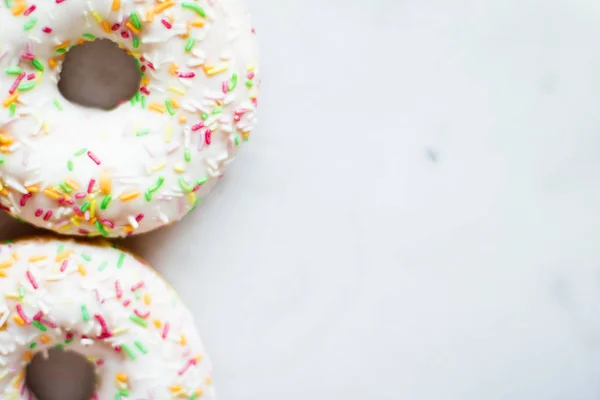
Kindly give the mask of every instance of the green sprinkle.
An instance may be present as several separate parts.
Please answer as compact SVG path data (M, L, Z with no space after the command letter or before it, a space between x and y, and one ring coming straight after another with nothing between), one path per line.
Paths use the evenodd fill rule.
M0 164L4 164L5 160L4 156L2 155L0 155Z
M19 296L22 300L25 296L25 290L23 286L20 286L18 290Z
M102 271L108 266L108 262L104 261L105 262L102 262L98 268L98 271Z
M121 252L119 256L117 264L117 268L121 269L122 268L125 257L126 256L125 253Z
M136 132L136 136L143 136L147 135L150 131L150 129L144 128L146 129L141 129Z
M237 85L238 81L238 74L236 73L235 72L232 76L230 85L229 86L229 91L231 91L235 89Z
M171 116L175 115L175 110L174 110L170 100L166 100L165 103L166 108L169 113Z
M136 290L134 293L135 296L137 300L140 300L141 298L141 292L140 290Z
M19 91L27 91L33 89L35 86L35 82L33 82L29 81L31 82L26 82L19 85L18 88Z
M37 343L34 342L30 344L29 348L32 349L33 349L37 347Z
M9 107L9 116L12 117L15 115L16 111L16 107L17 107L16 103L13 102Z
M138 37L134 37L133 40L133 48L139 48L140 42L140 41Z
M208 114L204 113L201 114L201 119L204 120L206 120L208 118Z
M146 201L150 202L152 198L152 195L150 191L146 191L144 194L144 196L146 200Z
M141 25L142 26L140 22L139 17L136 12L131 12L130 15L131 20L135 28L139 29L137 30L141 29Z
M104 210L107 208L111 200L112 196L109 194L103 198L103 199L101 203L101 209Z
M140 95L141 97L140 91L137 91L135 95L135 99L137 103L138 102L140 101Z
M105 228L104 227L101 223L101 222L97 220L95 223L95 225L97 229L101 234L102 236L106 237L109 235Z
M57 249L57 254L61 254L64 250L64 244L60 244Z
M206 17L206 13L204 9L200 6L194 3L185 2L180 5L184 8L194 11L202 17Z
M129 318L131 321L145 328L147 327L147 321L136 315L131 315Z
M193 190L193 186L189 185L185 180L184 177L180 177L178 181L179 183L179 185L184 192L190 192Z
M72 160L68 160L67 165L67 167L69 171L73 171L73 164Z
M196 39L190 37L187 42L185 47L185 51L188 52L192 49L196 42Z
M63 48L58 48L54 51L56 51L56 53L61 54L63 54L67 52L67 49Z
M120 390L118 395L124 397L129 397L130 395L130 391L126 389L122 389Z
M208 183L208 176L205 176L201 178L196 181L196 185L199 186L200 186L206 183L207 181Z
M160 176L157 181L153 186L148 189L150 193L153 193L160 189L160 188L164 182L165 178L162 176Z
M33 28L36 24L37 23L37 19L35 18L31 18L24 26L24 30L29 30Z
M21 74L22 70L20 67L9 67L5 69L5 73L11 75L17 75Z
M64 183L60 183L59 185L64 192L68 194L70 194L72 191L73 190Z
M81 305L81 311L83 319L85 322L89 321L89 314L86 305Z
M142 96L141 99L141 106L144 110L146 108L146 104L147 100L146 96Z
M58 344L54 347L60 349L64 349L64 345L60 344Z
M37 59L33 59L35 60L32 60L32 65L38 70L42 72L44 71L44 67L42 63Z
M80 156L86 153L87 152L87 148L83 148L79 150L74 153L74 156Z
M224 110L220 107L217 108L212 111L213 116L214 115L217 115L222 113L223 111Z
M69 344L75 340L73 339L75 338L71 337L70 338L65 340L65 344Z
M81 208L80 208L82 212L86 212L89 208L90 207L90 203L91 202L87 201L86 202L82 204Z
M250 80L248 80L246 81L246 85L248 88L252 88L253 84L254 83Z
M61 111L63 110L62 106L58 100L57 99L53 99L53 103L58 110Z
M95 36L93 34L89 33L84 33L82 36L82 37L91 41L95 40Z
M90 255L86 254L81 254L81 257L88 262L89 262L93 259L92 258ZM82 210L83 212L83 208L82 206ZM89 209L89 206L88 207Z
M12 8L13 7L13 3L12 0L5 0L5 3L8 8Z
M236 134L234 136L234 142L236 147L238 147L240 143L239 140L239 136L240 135Z
M135 341L134 343L137 348L144 354L147 354L148 352L147 348L139 341Z
M191 160L191 153L189 148L186 148L184 152L184 158L186 162L190 162Z
M35 327L44 332L47 331L47 327L42 324L39 322L35 320L33 320L32 323Z
M125 344L123 344L122 343L121 348L131 359L135 359L136 357L135 353L134 353L130 347Z
M131 98L130 101L130 102L132 106L136 104L136 101L135 96Z

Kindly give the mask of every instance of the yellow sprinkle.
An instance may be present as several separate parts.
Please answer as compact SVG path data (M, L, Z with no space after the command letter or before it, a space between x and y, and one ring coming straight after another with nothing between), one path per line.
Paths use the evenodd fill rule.
M185 172L185 165L182 163L178 163L173 166L173 167L176 172L181 173Z
M61 198L61 196L57 193L54 191L50 189L45 189L43 192L45 195L55 200L57 200Z
M158 171L162 169L166 166L166 163L162 162L164 163L159 164L156 166L152 168L153 173L154 172Z
M19 96L19 92L16 92L11 95L10 95L5 99L3 105L5 106L3 107L8 107L17 100Z
M12 7L12 14L15 16L17 16L24 12L26 8L26 4L24 1L16 4Z
M103 19L97 11L92 11L91 13L94 18L95 18L98 23L100 23L104 20Z
M72 217L70 220L70 222L74 225L78 227L80 226L80 222L76 217Z
M67 41L64 41L58 45L57 44L54 48L54 50L62 49L65 49L70 46L71 42L69 40L65 40Z
M45 121L42 125L42 129L43 129L45 134L49 134L50 131L49 130L48 123L46 122Z
M170 85L172 86L168 86L168 90L169 90L180 95L185 95L185 91L183 89Z
M180 343L183 347L184 346L187 344L187 339L185 335L183 334L181 334L180 337Z
M12 254L12 258L16 261L19 261L20 257L18 253L17 254L16 252Z
M13 316L13 320L18 324L22 326L26 324L25 323L23 319L17 314L16 314L14 315Z
M178 109L179 108L179 104L177 100L175 98L171 97L170 99L172 107L175 109Z
M15 378L13 384L13 388L17 389L20 385L25 375L25 369L24 369L19 372L19 373Z
M166 131L165 142L168 143L172 140L173 132L173 127L170 125L169 124Z
M109 171L105 169L103 169L100 174L100 187L101 191L105 194L110 194L112 190L112 182Z
M70 224L65 224L56 229L60 230L58 231L63 231L68 229L70 228Z
M0 262L0 269L3 269L11 267L13 265L13 261L11 260L6 260L8 261Z
M254 71L256 68L256 66L252 64L247 67L247 71L250 72Z
M124 373L118 373L116 376L116 380L119 382L123 382L123 383L128 381L128 375Z
M87 272L85 268L82 264L78 264L78 271L82 276L86 276Z
M195 393L196 397L200 397L204 394L203 393L202 389L197 389Z
M51 340L51 338L49 336L45 335L41 335L40 338L39 338L42 343L45 344L49 343Z
M28 259L29 262L35 262L42 261L47 259L47 256L45 255L36 255L38 256L33 256Z
M213 76L219 74L228 70L229 68L229 64L224 64L219 67L217 67L207 70L206 73L209 76Z
M149 9L146 13L146 22L152 23L154 20L155 14L153 10L151 9Z
M92 199L90 202L90 216L91 220L90 223L93 224L96 222L95 214L96 212L96 199Z
M69 187L74 190L78 190L79 189L79 185L74 180L70 179L66 179L65 182L65 184Z
M19 300L21 299L19 295L20 294L14 293L5 293L4 296L5 298L13 300Z
M36 186L30 186L26 187L26 188L29 193L37 193L39 190L40 189Z
M154 320L154 324L156 328L161 328L162 326L162 325L161 321L157 320Z
M149 294L147 293L145 293L143 297L145 305L150 305L151 301L151 298Z
M148 107L148 109L159 113L164 114L165 112L166 111L164 106L158 103L151 103Z
M121 3L120 5L120 0L113 0L112 5L112 10L114 11L118 11L120 9Z
M187 122L187 118L185 114L180 114L179 117L179 121L182 125L183 124Z
M123 193L119 198L120 200L124 202L129 201L136 198L140 195L140 192L138 191L130 191Z
M7 273L4 271L0 271L0 277L7 277Z
M135 27L129 20L125 25L126 27L136 34L139 34L140 32L140 30Z
M154 8L154 12L155 14L159 14L163 12L165 10L173 6L176 3L172 0L170 0L163 3L159 4L157 4Z
M63 261L73 254L75 252L72 250L65 250L57 255L55 259L56 262L61 262Z
M194 205L196 201L196 194L193 192L189 192L187 195L188 204L190 205Z

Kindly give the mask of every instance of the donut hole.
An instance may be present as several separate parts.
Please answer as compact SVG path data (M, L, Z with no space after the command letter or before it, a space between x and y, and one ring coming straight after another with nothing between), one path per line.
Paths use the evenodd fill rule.
M39 400L90 400L95 390L95 366L79 353L53 348L48 351L48 358L44 357L42 353L38 353L27 366L25 381L27 386Z
M73 103L86 107L107 110L113 109L123 102L130 100L140 88L141 74L135 58L128 54L115 43L106 39L101 39L75 46L68 51L62 64L62 68L58 84L58 88L63 97Z

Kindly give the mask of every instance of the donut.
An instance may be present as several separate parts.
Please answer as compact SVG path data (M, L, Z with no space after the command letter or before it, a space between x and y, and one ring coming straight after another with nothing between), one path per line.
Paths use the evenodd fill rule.
M211 379L211 365L195 328L192 317L175 292L162 278L140 259L103 241L93 242L31 238L0 246L0 288L3 295L0 299L0 391L2 399L32 399L25 382L26 366L35 355L56 347L79 353L95 366L96 380L94 399L214 399L214 391Z
M178 220L196 207L222 176L241 144L247 140L256 122L259 88L258 52L254 32L241 0L5 0L0 3L0 187L0 207L20 220L67 235L119 237L150 231ZM67 101L59 90L61 67L70 49L96 40L111 40L135 60L142 78L135 96L110 111L86 107Z

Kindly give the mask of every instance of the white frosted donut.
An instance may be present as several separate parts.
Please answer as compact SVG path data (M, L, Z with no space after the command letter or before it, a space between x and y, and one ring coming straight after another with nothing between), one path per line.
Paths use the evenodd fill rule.
M35 354L56 347L79 352L95 365L98 378L94 399L197 399L214 399L214 392L211 382L211 366L194 325L192 317L172 288L148 266L130 254L119 250L104 242L94 244L65 240L50 240L39 238L25 240L0 246L0 344L0 391L2 399L31 399L24 377L27 364Z
M0 206L16 217L38 226L66 234L114 237L149 231L177 220L193 209L210 190L232 160L239 144L247 138L255 123L259 81L256 43L249 20L240 0L6 0L0 2L0 191ZM129 51L136 59L143 74L140 90L133 99L111 111L87 108L69 102L61 96L57 84L64 54L72 45L99 38L110 39Z

